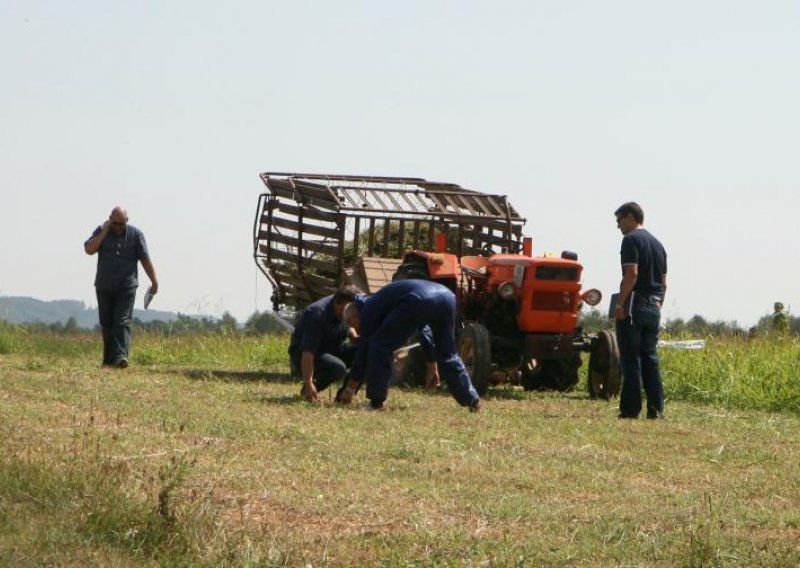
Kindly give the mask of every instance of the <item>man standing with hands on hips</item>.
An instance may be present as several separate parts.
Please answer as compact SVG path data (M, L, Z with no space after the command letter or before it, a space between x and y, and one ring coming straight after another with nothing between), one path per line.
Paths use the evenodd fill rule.
M108 220L96 228L92 235L84 244L84 249L87 255L98 254L98 258L95 285L98 304L99 320L102 332L103 344L103 366L111 366L121 368L127 368L131 333L130 326L138 281L138 261L141 263L151 283L150 294L155 295L158 291L158 282L143 233L138 229L128 224L127 210L120 205L112 210Z
M642 208L636 202L626 202L614 212L618 227L623 235L620 254L623 276L614 310L623 381L620 398L620 419L634 419L639 417L642 405L641 389L644 388L647 402L647 419L663 419L664 395L657 350L661 311L666 292L667 254L662 244L650 233L642 227L644 216Z

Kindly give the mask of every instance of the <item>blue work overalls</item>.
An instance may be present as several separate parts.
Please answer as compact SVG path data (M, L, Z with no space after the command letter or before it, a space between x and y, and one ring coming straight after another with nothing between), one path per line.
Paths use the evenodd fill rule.
M420 332L427 325L430 329L440 376L448 386L453 397L461 406L471 406L479 400L479 396L458 353L455 338L456 297L446 286L423 280L402 280L390 283L373 295L356 299L360 321L360 337L352 372L353 378L368 385L366 395L375 407L385 401L392 372L393 352L404 344L413 333Z

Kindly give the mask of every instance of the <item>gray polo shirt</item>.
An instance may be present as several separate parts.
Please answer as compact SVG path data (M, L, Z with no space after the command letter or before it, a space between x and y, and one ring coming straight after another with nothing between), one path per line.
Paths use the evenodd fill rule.
M127 225L123 234L118 237L113 231L109 231L99 248L95 286L99 290L119 290L138 286L138 262L149 257L148 249L143 232L131 225ZM101 232L102 228L98 226L92 234L90 239Z

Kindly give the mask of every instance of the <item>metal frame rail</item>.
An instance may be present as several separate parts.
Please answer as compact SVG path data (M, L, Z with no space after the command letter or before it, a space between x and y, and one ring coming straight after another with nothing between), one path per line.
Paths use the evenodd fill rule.
M445 233L448 239L448 249L459 255L485 255L501 252L518 252L521 247L523 220L504 195L491 195L463 188L456 184L430 181L420 178L266 172L259 175L269 191L260 195L253 230L254 261L273 287L272 304L276 311L282 306L298 309L334 291L343 280L347 269L353 267L361 256L400 258L410 249L435 250L436 233Z

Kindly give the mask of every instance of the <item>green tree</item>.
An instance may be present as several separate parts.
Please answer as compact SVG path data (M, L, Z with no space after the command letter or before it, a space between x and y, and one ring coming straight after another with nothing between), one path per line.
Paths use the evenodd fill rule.
M226 310L222 315L219 325L220 330L224 332L233 332L237 331L238 327L238 323L234 316L233 316Z
M681 338L687 335L686 322L681 318L674 318L676 319L667 320L664 325L664 330L665 334L672 338Z
M64 333L73 334L78 332L79 330L76 318L74 316L70 316L65 324L63 329Z
M601 311L595 308L592 308L579 314L579 324L586 333L596 333L602 330L610 329L614 329L614 322Z
M695 315L686 323L686 329L693 337L704 337L710 335L710 328L708 323L701 315Z
M247 320L244 326L245 332L251 335L262 335L276 333L285 333L287 330L286 326L277 321L276 317L267 311L261 312L255 311Z

